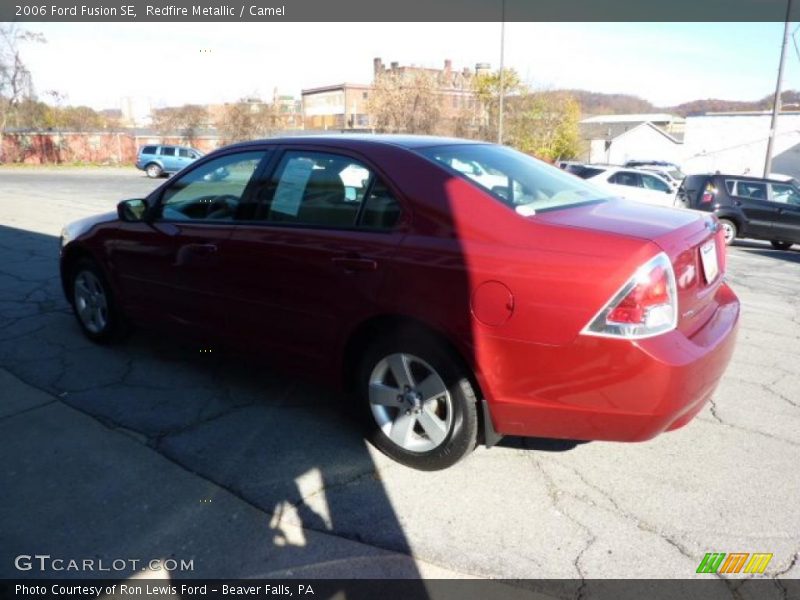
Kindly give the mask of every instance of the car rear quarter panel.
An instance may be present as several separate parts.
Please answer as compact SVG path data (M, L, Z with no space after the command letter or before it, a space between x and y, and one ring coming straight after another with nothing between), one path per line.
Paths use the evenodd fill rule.
M421 158L413 156L391 161L390 176L402 181L406 200L413 208L413 226L403 240L393 266L397 273L385 278L380 301L387 310L414 317L447 334L480 378L502 360L493 353L495 339L515 340L544 347L565 346L572 342L590 319L634 273L637 267L661 250L649 241L623 235L544 223L533 217L524 217L463 178ZM475 317L475 291L487 282L498 282L510 291L510 298L499 294L496 314L505 310L510 314L502 323L488 324ZM406 171L414 173L413 177L404 176Z

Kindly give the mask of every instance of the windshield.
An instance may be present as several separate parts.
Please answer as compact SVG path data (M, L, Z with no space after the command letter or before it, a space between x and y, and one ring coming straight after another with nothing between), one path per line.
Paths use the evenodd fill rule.
M524 215L532 215L537 211L572 206L606 198L608 194L559 169L548 165L510 148L502 146L485 144L458 144L417 149L419 153L440 163L488 191L499 200ZM472 165L479 168L464 169L461 165Z

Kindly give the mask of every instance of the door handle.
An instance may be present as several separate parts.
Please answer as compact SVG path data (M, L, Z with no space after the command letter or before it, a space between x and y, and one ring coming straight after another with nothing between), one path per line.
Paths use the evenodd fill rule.
M373 271L377 270L378 262L372 259L355 256L347 256L343 257L335 257L331 259L334 264L340 267L347 272L362 271Z
M212 243L196 243L194 244L187 244L180 246L177 250L175 258L175 266L184 266L193 264L197 264L198 258L208 258L215 255L218 250L217 245Z

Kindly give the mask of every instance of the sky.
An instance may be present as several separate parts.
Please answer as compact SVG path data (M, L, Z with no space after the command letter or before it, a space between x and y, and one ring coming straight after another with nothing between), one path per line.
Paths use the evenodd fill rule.
M501 23L30 23L26 28L43 33L48 43L27 45L22 56L32 73L39 98L49 102L48 90L66 94L65 104L83 104L96 108L119 108L123 97L147 98L153 107L230 102L249 95L270 99L274 90L299 97L301 89L345 82L371 83L374 56L390 62L440 68L448 57L455 69L472 68L480 61L499 67ZM600 92L635 94L661 107L696 99L711 97L735 100L754 100L774 92L784 23L507 23L505 27L505 66L516 69L524 81L538 89L577 88ZM787 51L784 89L800 89L800 57L791 41Z

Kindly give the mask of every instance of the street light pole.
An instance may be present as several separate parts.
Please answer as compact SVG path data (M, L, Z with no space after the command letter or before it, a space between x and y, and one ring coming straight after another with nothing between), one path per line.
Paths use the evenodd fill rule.
M498 136L498 144L502 144L503 140L504 97L504 40L505 18L505 0L501 0L501 27L500 60L499 96Z
M764 178L768 178L772 170L773 146L776 133L777 121L781 106L781 98L782 82L786 50L788 44L789 34L789 21L790 17L792 0L787 0L787 9L784 30L784 34L777 79L775 95L773 105L773 109L768 140L764 170Z

